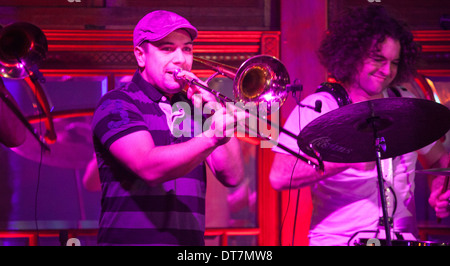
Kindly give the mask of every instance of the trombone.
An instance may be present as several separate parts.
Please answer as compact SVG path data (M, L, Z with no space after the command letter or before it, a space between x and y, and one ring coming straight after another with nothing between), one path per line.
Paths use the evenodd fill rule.
M182 80L186 82L190 85L195 85L200 87L211 93L217 97L223 102L232 102L236 101L244 104L250 102L254 103L258 106L262 103L267 104L267 110L271 110L275 102L279 108L285 102L289 91L293 90L294 85L290 85L289 75L285 67L279 60L274 57L266 55L258 55L248 59L237 68L213 61L194 56L193 60L210 68L216 72L207 79L206 83L218 75L224 76L233 80L233 87L234 101L228 97L204 85L197 80L178 76L180 70L174 71L173 75L176 80ZM316 171L324 171L324 166L319 154L316 154L315 159L318 159L318 164L312 161L280 143L270 137L264 136L256 130L257 137L270 142L292 155L312 166ZM272 127L277 126L280 131L292 138L297 139L297 135L272 122L269 119L257 116L258 120L268 124ZM237 104L236 106L251 115L255 115L244 109L241 105Z

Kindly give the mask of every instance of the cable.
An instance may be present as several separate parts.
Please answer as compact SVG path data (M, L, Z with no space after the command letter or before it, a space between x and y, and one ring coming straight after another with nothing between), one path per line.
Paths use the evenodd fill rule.
M40 159L38 164L37 185L36 184L35 198L34 215L36 232L37 236L37 245L40 246L39 237L38 214L37 216L38 210L38 199L40 183L41 173L41 171L43 160L44 145L40 145L41 149L40 150ZM37 106L37 110L39 129L39 135L42 135L42 112L39 111L38 105L35 106ZM18 56L16 56L19 63L25 66L24 67L24 68L28 74L29 78L31 79L35 78L33 75L24 64L23 64ZM35 101L39 104L39 100L38 100L36 88L34 88Z
M298 213L300 194L301 190L299 188L297 191L296 207L295 208L294 220L292 236L292 240L291 245L294 246L295 235ZM300 109L299 107L298 110L298 128L301 129ZM313 109L317 112L320 112L322 104L320 101L320 107L317 101L316 102L316 109ZM302 106L300 102L300 93L298 97L294 97L298 106ZM294 167L295 170L295 167L298 161L298 156L295 164ZM300 155L300 151L299 149L299 153ZM293 171L292 174L293 176Z
M38 199L40 183L41 175L41 170L43 162L43 157L44 147L40 144L41 149L40 150L40 158L38 166L37 182L35 196L35 224L37 236L37 245L40 246L39 237L38 217L37 216L38 210L37 212L38 204ZM38 112L39 122L39 134L42 135L42 112ZM36 95L36 99L37 101L37 97Z
M38 247L40 245L39 240L39 234L38 217L37 213L38 203L38 198L40 182L41 171L43 160L44 145L40 145L41 148L40 153L40 158L38 166L37 182L35 194L34 213L35 226L36 230L37 238L37 243ZM33 79L38 79L28 68L22 61L20 57L16 54L15 55L15 56L19 64L23 66L24 69L27 73L30 79L33 81ZM39 135L41 135L42 131L42 112L40 112L38 107L37 112L39 113L37 114L39 119ZM38 104L39 102L37 94L36 87L34 87L34 89L33 93L35 97L35 100Z
M40 158L38 166L37 185L36 184L35 199L35 208L34 213L35 217L35 225L37 237L37 245L40 246L39 239L39 234L38 219L37 215L38 211L37 212L38 202L38 198L40 182L41 170L43 158L43 147L41 146ZM41 124L41 118L39 114L39 124ZM39 126L40 130L41 132L41 126Z
M282 223L280 230L280 238L281 240L281 236L284 225L285 220L289 209L290 201L290 196L291 192L292 182L294 171L298 161L298 158L297 158L292 169L290 180L289 188L288 193L288 200L285 213L283 218Z
M301 190L299 189L298 189L296 204L294 219L293 231L292 236L292 241L291 245L294 246L294 242L295 236L296 225L298 213L298 209L300 194Z
M282 223L280 230L280 240L281 238L282 232L287 214L289 210L290 200L291 195L292 183L294 172L299 159L299 157L296 157L296 160L292 168L292 170L289 184L288 197L288 202L286 207L286 211L283 218ZM298 209L300 193L300 189L298 189L297 198L294 217L294 221L292 237L291 245L293 246L294 244L295 232L296 228L296 224L298 213ZM297 98L293 92L293 96L298 106L301 106L300 101L298 98L300 98L300 94ZM300 108L298 108L298 122L299 130L301 125L300 122ZM299 153L300 155L300 151L299 149Z

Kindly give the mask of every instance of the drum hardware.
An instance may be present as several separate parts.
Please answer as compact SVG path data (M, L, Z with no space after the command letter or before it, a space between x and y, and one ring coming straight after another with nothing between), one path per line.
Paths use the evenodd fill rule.
M450 243L442 242L444 243L429 241L423 241L401 240L392 240L391 243L392 246L450 246ZM385 239L369 238L361 238L354 242L354 246L384 246L388 245L385 243L387 243ZM373 241L376 240L378 241ZM373 244L376 243L378 244Z
M445 175L450 176L450 168L435 168L433 169L417 170L414 172L419 173L433 175ZM448 188L448 184L447 182L447 186Z
M363 230L357 232L351 236L347 243L348 246L387 246L387 242L384 236L384 232L377 230ZM446 242L422 241L416 239L413 234L404 232L392 231L392 238L391 242L392 246L450 246L450 243Z
M384 137L379 137L378 133L378 129L375 123L380 118L373 115L373 111L371 117L366 120L371 124L374 134L375 143L376 157L377 174L379 190L382 209L383 216L382 220L386 234L386 242L388 246L391 246L391 242L390 229L391 227L389 223L389 216L388 218L386 199L385 192L384 183L381 164L381 152L385 152L387 147L386 148L386 143Z
M388 217L388 223L390 228L394 227L393 226L393 217ZM378 225L380 226L384 226L384 217L381 217L380 216Z
M305 126L299 135L298 142L300 149L308 155L314 156L315 152L320 153L324 161L348 163L376 161L376 151L374 143L374 133L369 118L378 117L374 122L381 137L385 139L387 150L381 153L381 159L391 158L417 150L430 144L442 137L450 128L450 110L444 105L424 99L395 97L380 99L350 104L331 111L318 117Z
M391 244L390 234L381 167L381 159L390 158L417 150L428 145L442 137L450 128L450 110L445 106L429 100L398 97L400 98L385 98L350 104L331 111L310 122L299 134L298 145L302 151L311 156L319 153L323 161L351 163L376 161L378 183L383 214L387 245ZM410 118L414 113L414 119Z

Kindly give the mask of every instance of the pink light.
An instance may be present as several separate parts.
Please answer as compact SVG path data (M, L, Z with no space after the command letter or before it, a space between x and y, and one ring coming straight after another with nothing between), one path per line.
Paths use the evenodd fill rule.
M265 94L261 97L265 100L265 101L270 102L274 99L275 99L275 97L272 92L269 92Z

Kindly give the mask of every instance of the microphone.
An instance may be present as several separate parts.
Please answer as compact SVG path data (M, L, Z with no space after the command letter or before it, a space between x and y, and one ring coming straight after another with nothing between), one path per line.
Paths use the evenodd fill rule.
M321 113L322 103L320 100L316 100L315 105L315 106L314 110L319 113Z
M303 108L305 107L313 110L319 113L321 113L322 103L320 100L316 100L315 102L315 106L304 105L300 103L298 103L299 106Z
M300 92L303 90L303 86L298 79L295 79L293 84L290 84L286 86L287 90L287 92L292 92L292 95L296 101L297 105L298 105L303 108L304 107L309 108L319 113L321 113L322 103L320 100L316 100L315 105L314 107L301 104L299 98L295 97L296 93L296 92Z

